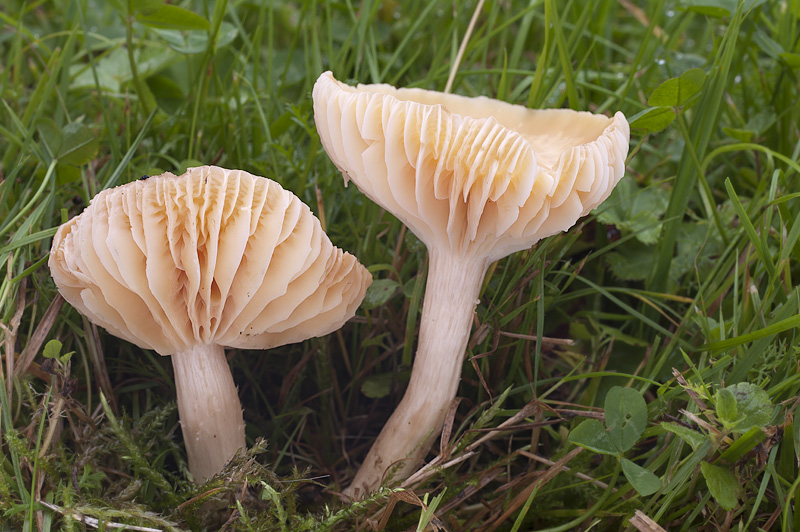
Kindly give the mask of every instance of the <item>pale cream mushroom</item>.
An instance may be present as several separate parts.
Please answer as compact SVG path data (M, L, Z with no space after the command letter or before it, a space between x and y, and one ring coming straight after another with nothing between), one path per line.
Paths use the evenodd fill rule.
M528 247L543 238L568 229L607 197L624 172L629 142L629 124L620 112L612 117L568 110L533 110L483 97L471 98L418 89L397 89L386 84L347 86L326 72L317 80L313 90L315 121L322 143L333 162L364 194L400 219L426 244L430 260L416 356L406 394L374 443L348 491L350 495L365 494L390 476L395 482L407 477L419 464L441 430L448 407L456 394L474 311L484 275L491 262Z
M100 192L83 212L60 227L55 236L48 266L63 298L91 320L122 339L172 357L179 413L191 474L198 483L216 474L245 443L245 427L239 398L222 346L246 349L265 349L326 334L341 327L356 311L372 278L355 257L333 246L308 207L274 181L241 171L206 166L190 169L180 177L167 173Z

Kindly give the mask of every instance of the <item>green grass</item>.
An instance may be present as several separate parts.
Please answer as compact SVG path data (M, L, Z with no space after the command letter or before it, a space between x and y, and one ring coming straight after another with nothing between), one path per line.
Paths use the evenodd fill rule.
M476 2L174 1L200 17L148 15L147 2L84 0L58 2L9 0L0 9L0 382L0 530L84 530L83 517L161 530L370 530L369 521L397 531L430 525L448 530L636 530L636 510L670 530L799 530L800 365L800 164L800 2L725 2L653 0L640 9L613 0L486 2L457 72L454 93L481 94L535 107L563 107L607 113L622 110L633 123L628 171L612 197L576 228L498 262L485 284L464 372L449 448L451 463L402 492L384 492L365 503L347 504L337 499L404 390L425 269L425 248L399 222L344 183L322 149L314 128L310 92L317 75L330 68L339 79L443 90ZM356 254L378 279L391 279L399 287L391 297L360 309L356 319L329 337L263 352L235 352L230 359L245 411L250 451L202 487L188 482L169 361L98 330L57 297L45 263L55 226L81 211L98 190L164 171L178 172L199 162L241 169L277 180L323 217L333 243ZM629 415L647 418L625 446L578 451L581 431L601 440L614 415L604 397L615 386L631 387L645 397L646 411L631 405ZM654 492L625 475L629 462L659 479ZM57 338L70 358L43 358L43 346ZM190 32L156 30L157 19L197 27ZM534 335L572 341L535 343ZM573 433L586 417L600 419Z

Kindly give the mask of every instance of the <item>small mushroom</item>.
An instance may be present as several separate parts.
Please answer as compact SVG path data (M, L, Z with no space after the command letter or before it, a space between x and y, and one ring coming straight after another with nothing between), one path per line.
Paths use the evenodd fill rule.
M192 477L200 483L216 474L245 443L245 427L239 398L222 346L246 349L265 349L326 334L341 327L356 311L372 278L355 257L333 246L308 207L274 181L241 171L208 166L192 168L180 176L167 173L100 192L83 212L60 227L54 238L48 266L62 296L84 315L113 334L146 349L172 356L179 414Z
M474 310L484 276L491 262L528 247L543 238L568 229L606 198L623 174L629 142L629 124L620 112L612 117L568 110L535 110L482 97L471 98L418 89L398 89L385 84L347 86L327 72L320 76L313 89L315 121L323 146L338 169L366 195L401 220L427 245L430 261L416 355L407 392L375 442L347 493L354 496L377 488L388 472L394 481L402 480L415 470L441 430L449 406L456 394Z

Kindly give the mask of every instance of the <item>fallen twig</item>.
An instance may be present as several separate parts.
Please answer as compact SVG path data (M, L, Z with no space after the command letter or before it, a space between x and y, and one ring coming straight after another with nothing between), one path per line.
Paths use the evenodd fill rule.
M630 519L630 524L636 528L639 532L666 532L665 529L660 526L648 516L639 510L636 510L633 518Z
M71 512L63 508L56 505L39 500L35 501L49 509L63 515L68 515L73 519L79 522L90 526L94 528L99 528L101 523L97 518L86 516L78 512ZM154 528L103 521L101 525L105 528L122 529L143 532L163 532L163 530Z

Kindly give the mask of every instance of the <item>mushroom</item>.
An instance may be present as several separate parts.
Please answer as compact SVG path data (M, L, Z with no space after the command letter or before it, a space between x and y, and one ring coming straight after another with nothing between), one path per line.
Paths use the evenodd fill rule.
M201 483L218 473L237 451L246 446L242 406L222 347L265 349L330 333L354 315L372 278L355 257L333 246L308 207L276 182L241 171L205 166L190 169L180 177L167 173L100 192L82 213L60 227L54 238L48 267L62 296L90 320L122 339L172 357L179 414L192 477Z
M566 230L606 198L623 174L629 141L629 126L622 112L611 117L569 110L535 110L483 97L472 98L418 89L398 89L386 84L347 86L327 72L320 76L313 89L315 121L323 146L338 169L366 195L401 220L428 246L429 266L416 355L405 395L377 438L347 493L354 496L377 488L388 472L395 481L404 479L418 466L441 430L449 406L455 397L474 311L484 276L490 263L529 246L543 238Z

